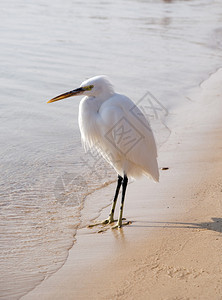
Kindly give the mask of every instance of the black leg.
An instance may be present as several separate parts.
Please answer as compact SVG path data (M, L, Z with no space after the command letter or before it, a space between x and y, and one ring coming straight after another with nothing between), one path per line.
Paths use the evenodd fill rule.
M122 186L122 197L121 201L120 210L119 217L117 225L120 228L122 225L122 219L123 211L125 196L127 186L128 182L128 179L126 175L125 174L123 179Z
M114 221L114 213L116 204L120 189L123 179L119 174L118 176L117 185L114 198L113 201L111 210L109 216L109 221L110 223Z
M99 225L103 225L114 222L114 213L116 205L117 200L119 193L121 185L122 185L122 196L120 208L119 216L117 224L111 228L120 228L123 226L121 225L126 225L130 223L128 222L122 224L122 219L124 202L126 191L127 186L128 182L128 179L126 175L125 174L123 179L119 174L118 177L117 185L113 201L111 210L108 218L103 221L93 224L92 224L87 227L91 227Z

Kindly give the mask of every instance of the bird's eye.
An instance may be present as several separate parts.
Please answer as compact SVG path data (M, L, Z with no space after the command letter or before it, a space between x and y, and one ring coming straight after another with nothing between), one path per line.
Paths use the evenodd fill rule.
M89 91L92 90L93 86L94 88L94 85L90 85L85 87L84 88L85 91Z

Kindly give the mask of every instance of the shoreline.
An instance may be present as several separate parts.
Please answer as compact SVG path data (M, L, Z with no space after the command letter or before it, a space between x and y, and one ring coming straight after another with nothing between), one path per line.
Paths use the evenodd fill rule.
M137 181L130 185L127 191L125 210L125 215L133 224L118 231L108 230L101 234L97 233L98 229L83 228L78 231L76 243L69 253L69 257L61 269L20 299L154 299L221 299L222 293L222 275L220 252L222 245L221 239L222 225L221 213L222 207L222 187L221 183L222 173L221 143L222 130L220 125L222 106L222 69L219 69L201 84L199 92L191 97L193 101L187 105L182 107L177 116L172 121L174 126L171 136L159 154L159 166L169 167L168 171L161 171L160 184L155 184L145 178ZM109 191L98 191L93 197L103 197L103 193L109 193ZM106 217L109 207L102 211L100 218Z

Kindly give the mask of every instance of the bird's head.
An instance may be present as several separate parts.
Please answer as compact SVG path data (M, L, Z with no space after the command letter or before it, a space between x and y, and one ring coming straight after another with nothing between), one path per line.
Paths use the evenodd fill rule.
M113 88L106 76L100 75L101 76L96 76L89 79L85 81L81 84L79 88L70 91L62 94L53 98L46 103L49 103L54 102L60 100L70 97L74 96L83 95L90 97L97 97L101 96L105 97L110 97L114 92Z

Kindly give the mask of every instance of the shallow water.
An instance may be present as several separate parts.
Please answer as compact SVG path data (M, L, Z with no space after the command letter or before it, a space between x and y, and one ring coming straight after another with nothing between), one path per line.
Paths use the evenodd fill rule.
M220 1L129 1L94 1L55 0L51 4L40 1L11 0L2 2L0 23L1 91L0 164L1 168L0 191L0 228L1 232L0 267L1 271L0 297L4 299L17 299L62 266L75 239L76 230L83 225L81 213L85 195L102 186L104 182L112 182L115 178L115 173L96 155L84 154L81 145L77 122L79 97L47 105L46 101L56 95L79 86L84 79L100 74L107 74L112 80L117 91L126 94L137 102L148 90L170 111L181 105L188 90L197 85L221 64L222 30L221 24L222 12ZM98 206L97 211L88 212L88 216L94 216L102 208Z

